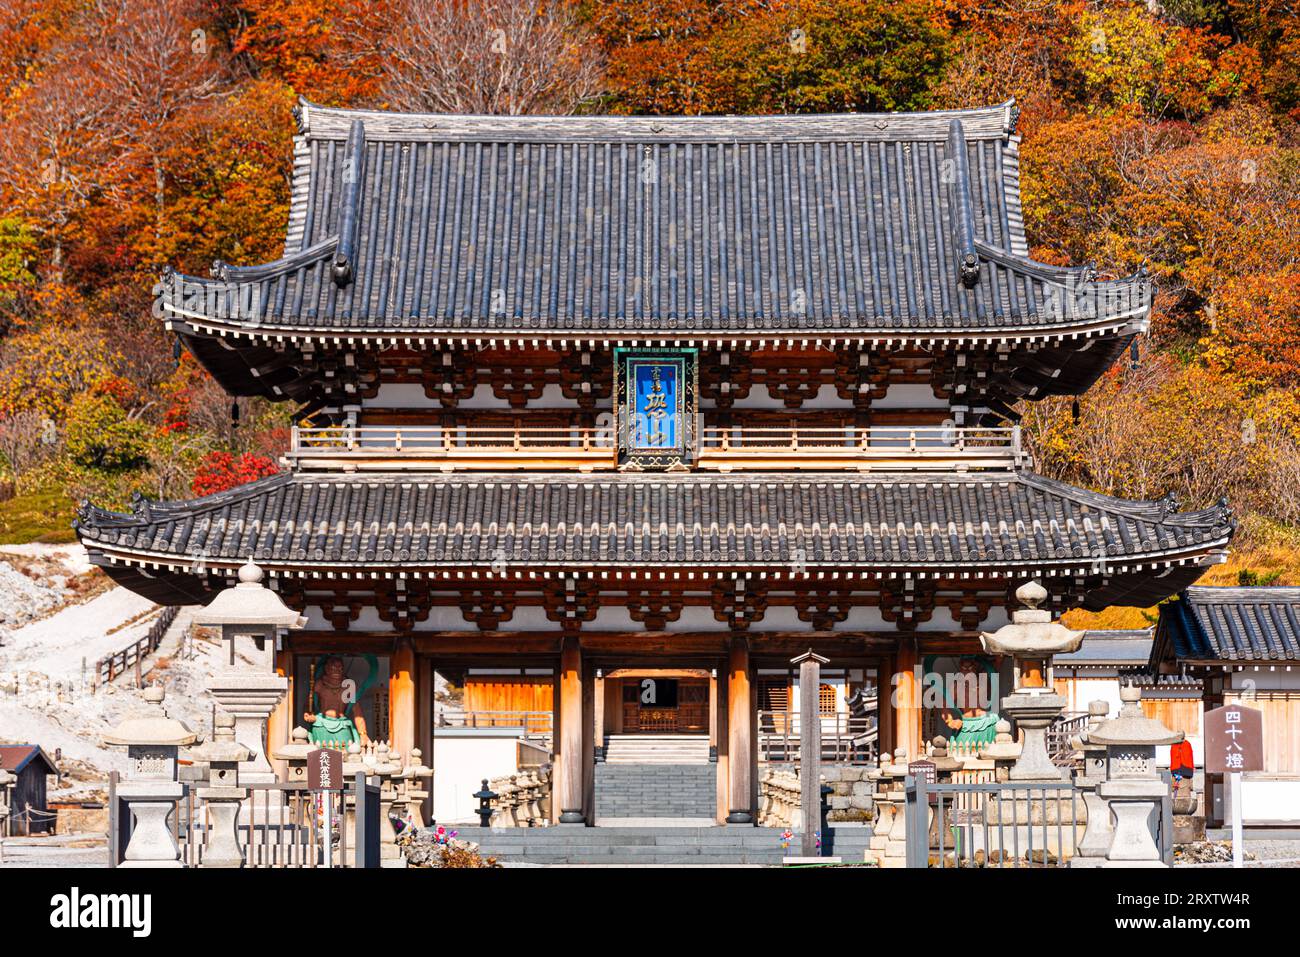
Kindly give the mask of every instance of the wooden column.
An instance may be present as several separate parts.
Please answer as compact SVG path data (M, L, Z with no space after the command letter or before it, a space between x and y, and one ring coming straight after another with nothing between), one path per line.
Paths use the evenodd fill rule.
M909 760L918 760L922 756L920 695L921 690L916 681L915 668L918 663L918 655L914 638L902 638L895 659L896 684L892 684L890 697L893 716L894 748L904 748Z
M288 678L289 684L286 693L269 716L267 727L267 752L268 757L274 753L281 747L289 743L291 731L295 724L294 718L293 653L286 648L275 653L275 674ZM271 765L278 780L284 781L287 768L286 762L271 759Z
M556 797L559 811L558 824L585 824L583 809L584 800L583 743L583 713L581 661L581 650L576 636L565 636L562 644L559 679L560 700L559 705L560 719L556 760Z
M728 666L728 740L730 789L728 814L726 820L730 824L754 824L752 800L754 763L753 758L753 726L754 716L751 704L750 662L747 637L733 637L730 648Z
M409 638L399 638L390 659L389 698L389 727L388 732L390 748L405 759L416 742L418 711L416 680L416 660L413 646Z
M594 710L593 721L594 725L593 732L594 749L593 754L596 758L603 761L604 756L605 718L606 705L605 700L605 681L602 671L598 670L593 681Z
M711 699L715 724L715 739L717 750L717 796L716 821L724 824L729 813L730 798L729 753L729 736L727 718L727 708L729 703L728 690L729 685L725 668L721 673L716 675L713 682L714 693Z

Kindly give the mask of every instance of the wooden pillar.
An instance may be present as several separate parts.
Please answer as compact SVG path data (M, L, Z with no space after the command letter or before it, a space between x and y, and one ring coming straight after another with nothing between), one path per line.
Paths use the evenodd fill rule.
M729 755L729 735L727 719L727 708L729 703L727 674L725 670L720 674L715 673L713 681L714 692L711 700L715 725L715 734L714 739L717 749L717 802L716 821L724 824L729 813L730 798Z
M556 796L559 811L558 824L584 824L583 722L581 651L577 636L566 636L562 644L559 681L560 700L559 704L560 720L556 761Z
M593 682L594 711L593 718L593 754L597 760L603 761L604 756L605 722L606 701L605 694L605 681L602 671L598 669Z
M283 677L287 677L289 682L286 693L269 716L267 728L267 752L268 757L284 745L289 743L291 731L295 724L294 717L293 656L289 649L283 649L275 653L275 673ZM271 759L271 765L278 780L282 781L286 780L287 764L282 761Z
M730 786L727 824L754 824L752 795L754 777L753 744L753 726L754 716L752 706L748 638L737 636L731 642L728 665L728 741Z
M915 669L918 663L917 649L914 638L902 638L895 657L895 676L890 696L893 715L894 748L904 748L909 760L917 760L922 756L920 695L922 689L918 686Z
M417 724L415 740L422 753L422 763L430 769L434 769L433 740L433 714L434 706L433 697L434 683L432 658L422 655L417 658L417 671L416 693L417 703ZM422 813L425 821L432 820L433 805L432 800L433 788L430 780L428 789L429 795L423 803Z
M582 811L584 819L587 823L594 824L595 789L595 766L594 762L596 718L594 668L583 662L584 673L581 690L582 706L582 725L581 764L583 787Z
M390 749L404 759L408 756L411 748L415 747L417 728L416 660L413 646L409 638L399 638L390 659L389 674L389 724L388 733Z
M821 786L820 764L821 760L820 668L827 660L810 650L792 660L799 668L800 710L800 761L799 774L801 793L801 852L804 857L818 856L816 835L820 828Z

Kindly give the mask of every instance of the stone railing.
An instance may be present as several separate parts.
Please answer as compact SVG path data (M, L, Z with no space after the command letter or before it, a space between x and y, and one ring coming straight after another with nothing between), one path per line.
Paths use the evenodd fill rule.
M552 773L550 767L541 767L489 780L488 788L497 796L491 800L492 814L491 827L543 827L549 825L552 795Z
M826 818L828 823L869 821L873 813L872 784L867 778L868 768L850 765L832 765L822 767L821 782L833 790L826 797L828 808ZM799 776L788 769L770 769L762 772L759 783L759 825L767 827L793 827L797 825L801 805Z

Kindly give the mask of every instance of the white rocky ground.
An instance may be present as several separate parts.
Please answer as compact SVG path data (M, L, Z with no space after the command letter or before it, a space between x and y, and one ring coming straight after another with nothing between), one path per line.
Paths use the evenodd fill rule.
M125 647L144 635L161 612L156 605L124 589L114 587L90 567L82 547L29 545L0 547L0 743L38 743L51 755L59 754L63 785L59 797L99 789L108 770L124 768L125 754L102 746L100 736L144 706L131 673L92 693L91 677L97 659ZM198 640L193 659L180 659L173 639L146 660L144 680L167 687L167 712L201 733L208 729L211 703L204 690L216 645ZM171 631L178 637L184 623L183 618Z

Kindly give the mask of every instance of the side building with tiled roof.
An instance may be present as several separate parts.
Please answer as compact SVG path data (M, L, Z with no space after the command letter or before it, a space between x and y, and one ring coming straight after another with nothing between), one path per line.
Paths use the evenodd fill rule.
M293 402L297 421L283 474L207 498L175 503L139 502L125 515L85 506L77 528L94 561L125 585L162 603L206 602L251 557L310 626L286 637L280 661L294 688L274 733L314 706L312 688L325 656L343 656L367 683L365 722L402 746L434 747L440 726L502 720L538 727L556 764L560 810L589 821L599 816L594 767L610 738L662 732L706 737L716 773L716 818L749 821L756 811L756 765L771 756L800 695L789 658L811 647L826 657L826 734L856 760L883 744L916 752L931 723L913 669L1008 668L981 655L977 633L1000 625L1015 587L1037 578L1055 610L1153 604L1186 587L1224 554L1235 524L1226 505L1181 512L1171 499L1126 502L1035 475L1018 427L1018 403L1084 393L1148 326L1153 287L1143 274L1105 279L1088 267L1054 267L1031 259L1023 227L1015 106L916 114L753 117L509 117L412 115L331 109L301 104L284 256L264 265L215 264L210 277L167 275L159 304L165 324L230 394ZM438 674L464 690L457 716L432 699Z
M1234 703L1259 710L1262 715L1264 771L1245 773L1242 786L1243 818L1246 824L1293 827L1300 824L1300 667L1300 587L1225 587L1193 586L1162 605L1151 653L1151 668L1165 676L1199 681L1203 687L1202 708L1208 710ZM1231 819L1221 775L1213 775L1205 788L1210 796L1211 818L1220 822Z

